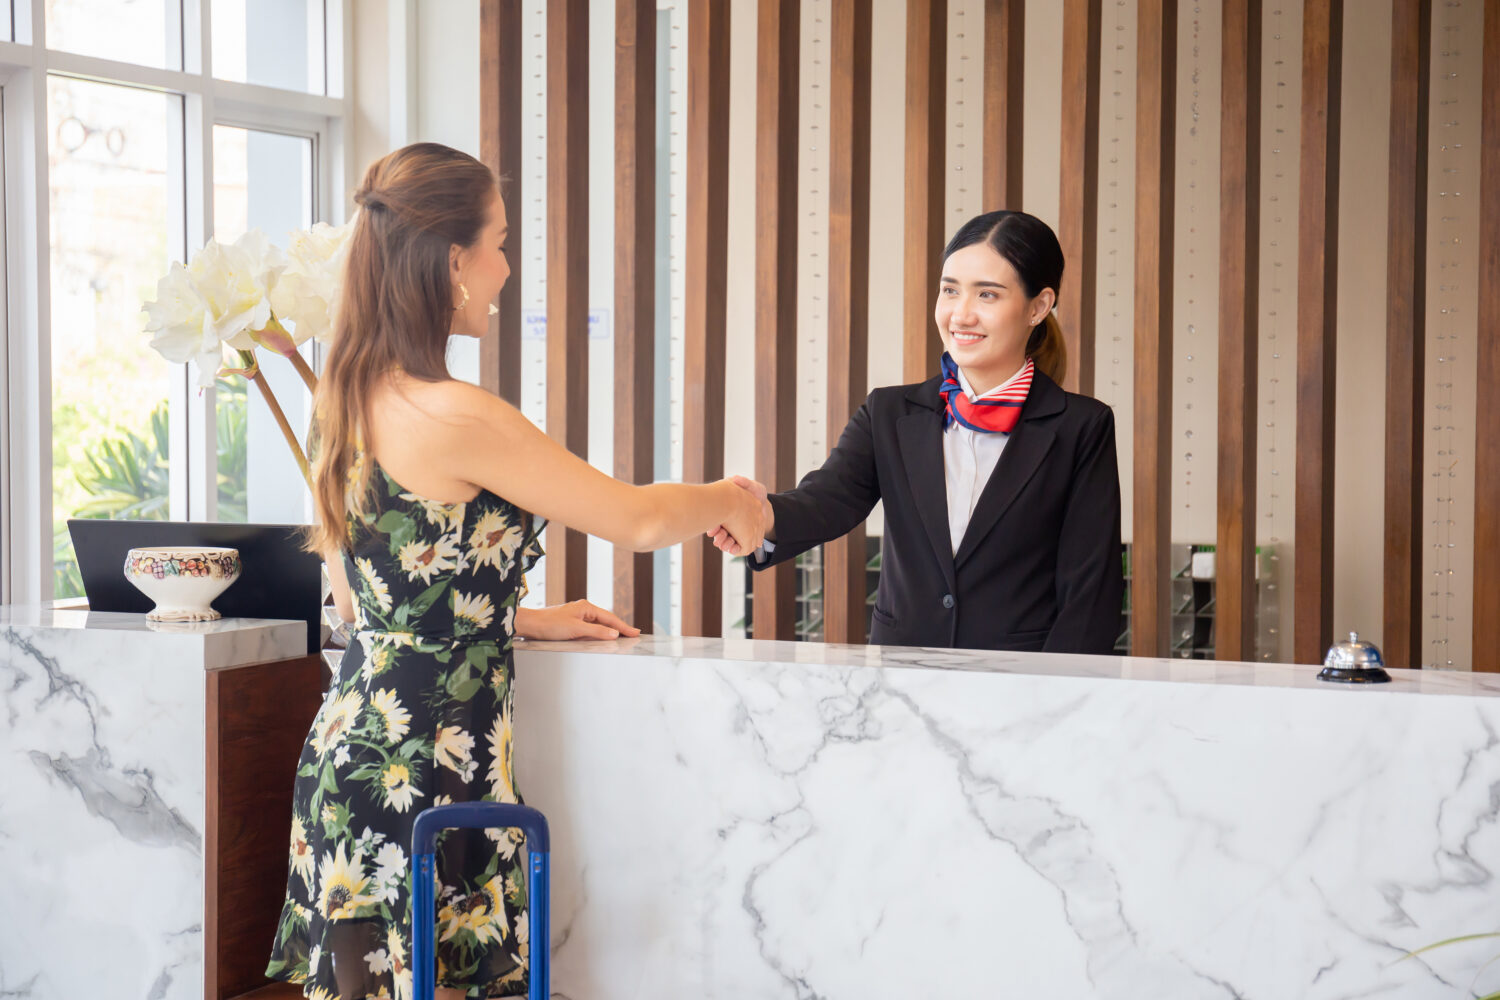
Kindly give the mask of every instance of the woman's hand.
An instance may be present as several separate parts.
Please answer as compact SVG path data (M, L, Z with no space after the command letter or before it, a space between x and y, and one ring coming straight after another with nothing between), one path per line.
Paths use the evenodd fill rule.
M761 547L768 526L766 514L770 506L753 493L752 487L760 485L740 477L720 481L720 485L728 486L731 509L719 527L707 533L717 547L731 555L748 555Z
M770 535L774 527L774 512L767 499L768 492L765 486L758 482L743 476L736 475L729 478L731 482L754 497L760 509L762 523L760 540L753 545L747 546L741 544L737 536L729 528L726 522L707 534L717 548L731 555L749 555L761 547L764 538Z
M610 611L597 607L584 599L565 604L538 609L517 608L514 624L516 635L526 639L549 640L597 639L607 640L641 635L640 629L633 627Z

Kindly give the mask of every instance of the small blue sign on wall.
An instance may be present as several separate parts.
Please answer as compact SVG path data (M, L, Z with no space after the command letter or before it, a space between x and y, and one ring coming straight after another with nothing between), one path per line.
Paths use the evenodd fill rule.
M523 339L545 341L546 337L546 311L539 309L523 309ZM609 340L612 335L610 309L593 309L588 312L589 340Z

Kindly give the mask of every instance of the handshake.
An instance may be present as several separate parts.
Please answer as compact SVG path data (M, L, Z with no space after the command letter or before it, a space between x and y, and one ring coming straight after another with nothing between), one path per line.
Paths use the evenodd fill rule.
M720 482L732 488L725 491L730 508L719 525L706 533L718 549L731 555L750 555L759 548L774 526L774 513L767 499L768 489L757 481L736 475Z

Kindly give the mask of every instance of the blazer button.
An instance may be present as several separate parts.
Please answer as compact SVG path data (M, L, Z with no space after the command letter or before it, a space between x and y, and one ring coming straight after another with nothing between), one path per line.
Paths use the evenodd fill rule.
M945 609L952 609L955 605L955 597L951 594L944 594L942 600L942 604Z

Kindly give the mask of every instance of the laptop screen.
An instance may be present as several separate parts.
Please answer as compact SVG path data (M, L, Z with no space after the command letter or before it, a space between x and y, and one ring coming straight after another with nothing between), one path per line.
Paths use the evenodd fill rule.
M124 577L123 568L128 550L140 547L185 546L233 547L241 552L242 575L211 603L225 617L303 620L307 623L308 653L316 654L322 645L322 596L321 557L302 548L302 526L235 523L69 519L68 524L91 611L147 613L154 603Z

